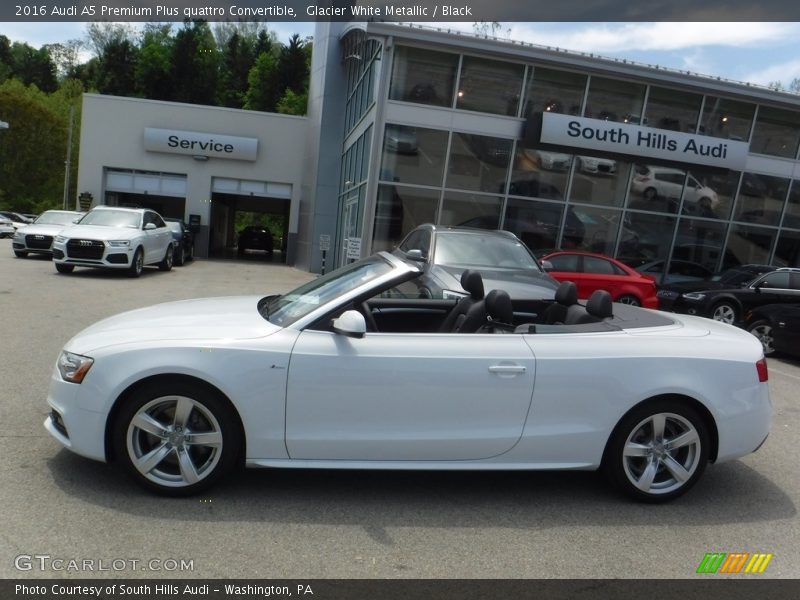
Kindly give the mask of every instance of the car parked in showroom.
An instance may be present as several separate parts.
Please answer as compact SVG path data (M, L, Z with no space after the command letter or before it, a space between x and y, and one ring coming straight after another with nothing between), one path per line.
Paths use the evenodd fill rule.
M548 264L547 273L558 281L572 281L576 283L579 298L586 299L597 290L607 290L615 302L648 308L657 308L656 287L654 280L642 274L619 261L605 255L579 251L567 251L561 250L542 256L542 262Z
M636 165L634 176L631 183L631 191L642 196L646 200L654 202L657 198L678 201L683 194L685 212L696 213L700 216L713 216L711 213L718 208L720 202L716 191L700 182L696 177L682 169L650 165Z
M71 225L82 217L84 213L75 211L51 210L43 212L32 224L19 228L14 235L12 245L13 251L16 257L21 258L27 257L29 253L52 256L52 247L53 238L65 228Z
M651 278L659 285L686 282L694 282L708 280L715 274L709 269L703 265L695 262L674 259L669 262L669 271L665 274L664 272L667 260L661 259L659 260L649 261L636 267L636 270L646 276Z
M179 266L183 266L186 261L194 260L194 234L182 219L164 218L165 222L172 233L174 242L174 250L173 263Z
M274 250L274 246L273 237L270 230L266 227L261 225L246 226L239 234L238 238L237 249L238 254L241 258L247 250L261 250L265 251L268 257L272 257Z
M800 303L800 269L792 268L780 268L757 278L745 286L717 289L707 289L683 293L672 305L672 311L711 318L729 324L738 324L746 312L759 306L770 304Z
M126 270L130 277L139 277L145 265L157 265L162 270L168 271L172 268L174 243L172 233L160 215L150 209L97 206L85 214L77 224L65 229L55 236L52 247L53 259L58 273L71 273L76 266L109 269Z
M512 319L509 294L494 289L467 312L486 312L472 327L440 332L437 326L465 301L402 297L387 293L424 275L422 263L382 252L317 278L284 295L213 298L166 303L104 319L71 338L60 353L51 376L45 429L63 446L87 458L114 462L142 485L164 495L187 495L205 490L242 463L250 467L461 470L602 469L628 495L644 502L663 502L681 495L697 482L709 462L720 463L757 451L769 433L771 415L767 368L760 343L747 332L709 320L612 304L604 291L595 295L571 324L549 325L542 319L509 330L499 325ZM467 280L481 277L467 270Z
M682 303L681 298L682 294L707 290L719 290L745 286L763 274L774 271L777 267L761 264L743 264L715 274L707 279L699 281L688 281L669 283L662 286L657 293L660 310L681 312L680 307Z
M397 256L418 262L423 270L423 274L406 287L406 295L438 299L459 299L472 293L462 287L460 280L462 273L467 269L476 270L481 274L486 291L497 288L506 290L517 303L517 308L522 309L522 304L529 301L553 300L558 283L541 269L540 264L525 245L511 232L499 230L477 229L466 227L448 227L425 224L414 229L403 239L394 252Z
M800 358L800 303L795 304L772 304L760 306L748 312L744 319L744 328L761 341L765 355L770 356L780 353L784 353Z

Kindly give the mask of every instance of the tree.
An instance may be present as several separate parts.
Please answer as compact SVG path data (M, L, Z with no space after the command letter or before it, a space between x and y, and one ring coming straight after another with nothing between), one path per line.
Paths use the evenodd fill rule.
M18 79L26 85L36 85L41 91L50 92L57 90L56 68L46 48L36 49L24 43L14 42L10 48L11 62L11 69L10 76Z
M302 116L306 114L308 98L308 92L307 90L299 94L290 89L286 89L284 94L277 105L276 110L279 113Z
M96 83L97 89L100 93L121 96L134 96L136 88L135 83L135 73L138 55L138 48L130 39L113 39L106 44L100 57Z
M794 77L796 78L793 78L789 85L788 90L794 93L800 93L800 78Z
M305 90L308 84L310 66L304 43L300 38L299 34L295 34L290 38L288 46L282 47L279 58L278 66L279 76L279 85L282 90L289 89L298 94L302 94Z
M134 73L136 94L149 99L166 100L173 98L173 85L171 77L171 71L173 48L173 39L171 33L172 24L147 24L144 28L139 49L139 54Z
M84 47L84 41L77 39L73 39L63 43L56 43L43 46L49 52L50 56L56 67L58 76L62 78L69 77L79 63L80 52Z
M254 66L249 72L248 81L249 85L245 98L244 108L254 110L273 112L282 94L282 90L279 86L279 76L276 59L271 53L261 52Z
M251 41L241 36L234 31L225 44L221 61L220 76L220 88L218 98L221 105L234 108L243 108L248 87L248 75L255 62L254 49L255 38Z
M218 55L214 37L206 21L187 21L182 29L177 32L173 46L171 75L174 87L173 100L198 104L215 105L216 99L218 72Z

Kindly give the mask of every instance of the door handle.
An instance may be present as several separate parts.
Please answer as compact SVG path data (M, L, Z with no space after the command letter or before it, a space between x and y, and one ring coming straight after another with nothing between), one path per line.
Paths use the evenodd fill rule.
M526 367L522 365L493 365L488 368L490 373L505 374L511 374L526 373Z

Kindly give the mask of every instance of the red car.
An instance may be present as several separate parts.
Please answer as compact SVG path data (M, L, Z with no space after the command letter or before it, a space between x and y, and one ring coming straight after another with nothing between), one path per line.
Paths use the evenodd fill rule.
M579 298L586 299L596 290L601 289L608 291L615 302L617 302L654 309L659 308L654 281L615 259L599 254L571 251L557 251L543 257L542 261L550 262L546 269L549 275L559 281L572 281L576 284Z

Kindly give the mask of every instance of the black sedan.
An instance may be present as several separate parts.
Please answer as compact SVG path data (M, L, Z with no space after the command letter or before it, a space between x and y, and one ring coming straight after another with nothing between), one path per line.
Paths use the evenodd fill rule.
M514 309L519 312L538 312L542 300L553 301L558 283L543 271L540 265L528 249L514 234L507 231L494 231L465 228L451 228L425 224L411 231L394 251L396 255L422 263L425 272L410 285L413 289L405 290L406 295L439 299L459 299L469 294L461 287L460 278L466 269L480 271L485 292L495 289L503 289L515 300Z
M194 236L192 232L181 219L165 218L167 225L171 231L175 242L173 260L174 264L180 266L184 265L186 261L194 259Z
M687 293L729 289L743 287L747 285L763 274L774 271L776 267L767 265L755 264L745 264L724 271L714 275L708 279L668 283L661 286L657 294L660 309L665 311L678 312L687 312L683 308L682 295Z
M738 324L749 310L768 304L800 303L800 269L781 268L761 276L745 286L736 288L711 289L682 293L672 304L672 311L712 318L730 324Z
M762 306L748 312L745 318L745 328L759 339L762 343L765 355L769 356L778 353L790 354L800 358L800 304L772 304Z
M273 254L274 248L272 235L269 229L263 226L258 225L245 227L239 234L238 243L238 256L244 256L246 250L264 250L270 258Z

